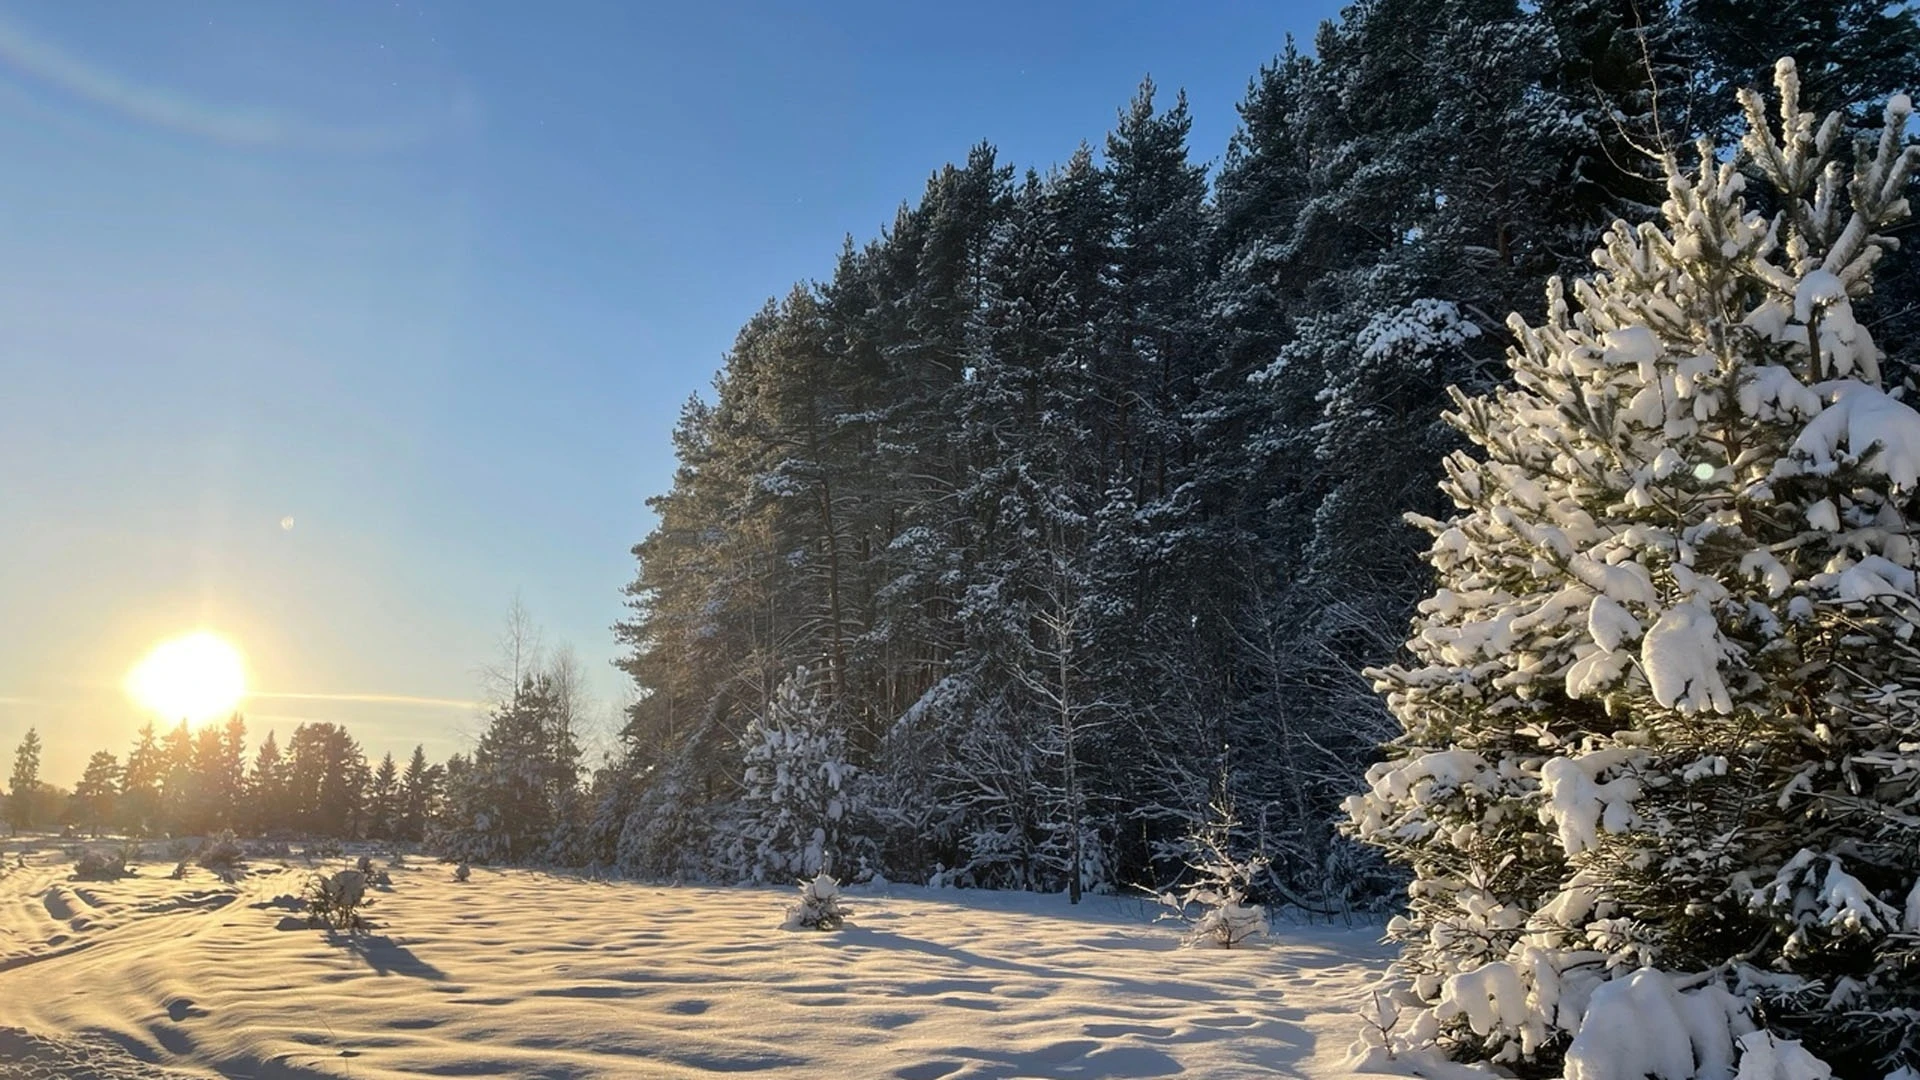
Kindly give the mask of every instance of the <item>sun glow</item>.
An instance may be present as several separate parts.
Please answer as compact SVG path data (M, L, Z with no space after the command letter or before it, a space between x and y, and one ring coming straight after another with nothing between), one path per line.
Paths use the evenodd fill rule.
M128 673L124 687L135 703L167 723L183 719L194 724L226 716L235 710L245 693L245 670L239 653L229 642L214 634L202 631L162 642L149 651Z

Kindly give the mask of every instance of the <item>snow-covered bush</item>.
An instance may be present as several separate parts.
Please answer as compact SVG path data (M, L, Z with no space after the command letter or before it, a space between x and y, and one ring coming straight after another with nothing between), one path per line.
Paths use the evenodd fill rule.
M310 918L314 921L335 929L352 930L365 926L359 912L365 901L367 877L356 870L343 870L331 875L316 874L311 878L305 897Z
M90 881L116 880L130 875L124 854L98 849L85 849L75 861L72 876L75 880Z
M842 853L841 836L850 811L847 798L855 770L849 762L844 734L832 723L817 694L808 692L809 672L803 667L781 683L764 715L755 718L742 737L744 751L743 789L733 827L725 831L732 839L733 852L727 860L742 877L757 882L795 876L812 876L834 868Z
M1180 887L1157 894L1160 902L1171 910L1169 916L1187 921L1189 929L1184 943L1197 947L1232 948L1267 932L1266 909L1247 900L1256 878L1266 870L1267 859L1260 855L1236 855L1233 850L1233 831L1240 825L1229 802L1223 800L1212 805L1210 817L1189 832L1182 855L1189 877Z
M788 908L783 926L787 929L812 929L826 931L837 929L843 925L849 912L844 904L838 881L826 872L820 872L813 879L800 881L801 897Z
M1691 174L1671 162L1661 225L1614 226L1588 280L1550 284L1546 325L1513 324L1512 387L1480 398L1456 393L1452 421L1478 449L1446 461L1453 518L1425 521L1438 588L1420 607L1404 663L1372 673L1405 731L1347 806L1349 831L1413 869L1406 914L1392 923L1404 988L1380 1041L1389 1050L1430 1048L1539 1075L1563 1065L1572 1080L1789 1075L1809 1051L1849 1077L1920 1063L1920 719L1920 548L1913 527L1920 473L1920 415L1881 385L1878 348L1852 306L1869 293L1886 228L1907 217L1907 179L1920 152L1902 147L1910 102L1891 101L1880 138L1862 145L1851 171L1834 159L1841 124L1800 112L1793 63L1780 62L1778 128L1751 92L1739 161L1704 144ZM1743 167L1771 185L1764 214L1745 201Z
M235 839L231 830L205 840L197 851L195 858L198 865L215 873L231 883L246 860L245 853Z

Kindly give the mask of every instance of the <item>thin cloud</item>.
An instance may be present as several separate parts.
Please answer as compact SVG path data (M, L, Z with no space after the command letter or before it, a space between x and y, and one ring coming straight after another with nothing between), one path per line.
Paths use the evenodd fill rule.
M132 82L23 31L20 27L0 19L0 69L7 68L50 84L73 96L156 127L228 145L243 146L297 146L325 151L376 152L398 149L421 141L427 135L422 125L353 128L319 125L272 109L212 104L158 87Z
M470 709L481 708L484 703L472 700L393 694L351 694L250 691L247 697L266 700L307 701L367 704L385 704L427 708Z

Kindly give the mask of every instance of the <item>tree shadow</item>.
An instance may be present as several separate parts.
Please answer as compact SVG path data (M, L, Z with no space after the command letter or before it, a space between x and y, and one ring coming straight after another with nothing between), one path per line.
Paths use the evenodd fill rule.
M891 931L871 929L850 922L833 935L838 941L904 949L950 960L969 969L1006 971L1040 978L1079 980L1110 985L1130 995L1159 999L1192 1001L1205 997L1209 992L1201 986L1175 981L1128 976L1097 970L1058 968L987 956L967 949L909 937Z
M359 956L380 976L399 975L443 982L447 975L440 969L418 957L407 948L387 936L362 933L344 933L329 929L328 936L333 942L344 945L347 951Z

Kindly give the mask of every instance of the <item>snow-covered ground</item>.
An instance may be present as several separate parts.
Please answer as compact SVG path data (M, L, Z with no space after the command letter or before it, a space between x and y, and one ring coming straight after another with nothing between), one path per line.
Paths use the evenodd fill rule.
M301 892L311 871L302 859L256 861L234 886L197 867L177 881L159 856L118 882L70 881L71 859L53 845L0 876L0 1077L340 1076L689 1077L726 1073L924 1080L997 1077L1342 1077L1358 999L1378 976L1387 953L1374 927L1285 926L1267 942L1231 951L1180 949L1178 930L1136 901L1095 897L1074 909L1056 897L891 886L851 893L852 925L832 934L778 929L792 890L662 887L478 867L463 885L446 865L420 861L392 871L392 890L373 892L369 931L354 937L310 929L283 897Z

